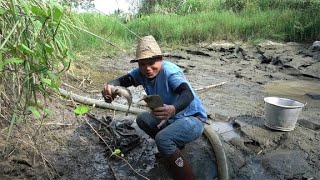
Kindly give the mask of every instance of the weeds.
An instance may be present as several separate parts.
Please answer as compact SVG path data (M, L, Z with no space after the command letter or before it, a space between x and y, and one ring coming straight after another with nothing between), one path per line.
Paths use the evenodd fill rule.
M39 95L41 95L46 100L49 96L50 91L58 91L59 81L58 73L67 70L71 62L70 39L69 34L71 30L67 25L61 22L65 17L65 12L63 7L59 4L52 1L45 3L34 0L24 1L9 0L11 1L1 1L0 7L1 31L1 35L0 64L0 74L1 104L5 104L1 108L1 114L4 114L4 119L10 122L10 127L8 131L6 144L8 143L13 128L16 123L30 113L39 119L45 114ZM70 21L66 18L65 21ZM2 152L5 153L5 148Z
M199 1L189 0L184 1L180 0L172 1L143 1L143 4L138 13L134 18L124 24L130 31L110 19L110 15L104 15L91 13L75 14L73 20L80 21L82 27L103 37L110 37L114 43L119 45L125 49L131 47L135 41L137 36L142 36L151 34L161 43L171 45L182 45L188 43L196 43L204 41L227 40L234 41L232 40L254 41L258 39L268 39L278 41L312 41L320 38L320 2L319 0L307 0L303 1L293 0L273 0L269 1L257 0L250 1L246 0L216 0L212 1L204 0ZM88 48L94 51L101 49L106 49L104 43L97 38L82 33L73 40L74 47L84 49ZM108 52L114 52L113 48L108 48Z

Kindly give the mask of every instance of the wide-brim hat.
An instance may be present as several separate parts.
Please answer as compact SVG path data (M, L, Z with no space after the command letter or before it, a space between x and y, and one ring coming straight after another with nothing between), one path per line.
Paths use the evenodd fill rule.
M150 36L145 36L139 39L138 44L136 50L136 58L130 61L132 63L137 62L141 60L149 59L158 57L162 57L163 55L160 48L158 44L153 36L149 35Z

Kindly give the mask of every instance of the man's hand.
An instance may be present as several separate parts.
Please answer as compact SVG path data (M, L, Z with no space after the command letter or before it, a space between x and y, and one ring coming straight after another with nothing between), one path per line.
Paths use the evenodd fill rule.
M157 126L160 130L160 128L171 116L175 114L175 110L176 111L174 106L172 105L167 105L165 104L161 107L155 108L152 110L152 114L161 121Z
M113 97L111 89L113 86L114 85L105 84L103 89L102 92L101 92L104 99L107 103L111 103L115 97Z

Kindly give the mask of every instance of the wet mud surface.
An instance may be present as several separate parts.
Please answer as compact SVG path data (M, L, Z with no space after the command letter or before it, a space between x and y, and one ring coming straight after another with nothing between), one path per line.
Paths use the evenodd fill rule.
M211 127L219 133L226 153L231 179L320 179L320 173L320 72L320 48L313 47L309 44L288 43L282 44L268 41L256 46L238 43L217 42L200 44L192 47L184 47L173 50L163 49L168 54L165 59L178 64L183 70L203 102L211 121ZM135 134L136 142L128 149L122 147L123 158L110 156L111 152L103 141L97 136L96 131L102 135L104 140L112 139L109 133L102 134L103 124L99 121L88 116L77 117L73 114L74 102L56 97L49 105L54 111L43 123L41 128L35 123L29 127L19 127L13 138L14 143L9 146L9 154L1 159L0 166L0 179L146 179L170 179L165 166L165 160L154 156L157 151L155 143L136 126L134 113L126 117L124 112L92 108L91 113L100 120L107 116L112 117L116 127L131 121L129 130L122 134ZM101 57L93 64L86 60L73 66L63 78L63 87L78 94L97 99L102 99L100 93L103 83L127 72L136 65L128 63L132 56L125 55L112 59ZM299 117L294 130L287 132L272 130L265 126L264 97L273 96L293 99L306 104ZM204 135L197 140L187 145L182 151L189 160L198 179L217 179L217 169L213 150L207 138ZM143 97L143 88L130 88L133 95L133 107L145 108L137 101ZM196 90L212 85L222 83L224 85L202 90ZM1 147L4 147L5 137L1 132ZM120 146L107 141L113 150ZM126 104L126 99L118 98L116 102ZM120 142L126 138L120 135Z

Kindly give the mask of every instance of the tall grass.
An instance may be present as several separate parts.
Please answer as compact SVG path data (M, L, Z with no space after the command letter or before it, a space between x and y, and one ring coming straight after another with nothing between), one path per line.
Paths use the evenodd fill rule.
M72 37L73 41L73 48L77 51L97 51L101 52L102 51L106 51L110 53L108 54L113 54L120 51L121 52L128 48L128 43L129 45L133 38L129 32L122 24L121 20L116 16L108 16L96 13L82 13L78 14L73 14L72 18L74 23L78 27L84 29L85 31L80 30L73 33ZM86 31L90 32L100 37L98 38L89 34ZM111 43L117 47L112 47ZM104 39L108 42L102 40Z
M147 1L144 7L140 10L139 15L124 25L140 36L152 34L160 42L170 44L176 44L195 43L203 41L228 40L235 40L254 41L258 39L268 39L278 41L313 41L320 38L320 0L306 0L302 1L294 0L272 0L268 1L260 0L217 0L211 1L205 0L197 1L193 0L181 1L176 0L172 1ZM89 14L78 14L74 16L81 25L89 30L109 39L125 48L129 48L137 37L105 15ZM76 48L88 48L103 49L104 45L101 41L82 33L77 35L73 42ZM112 51L112 48L107 50Z

